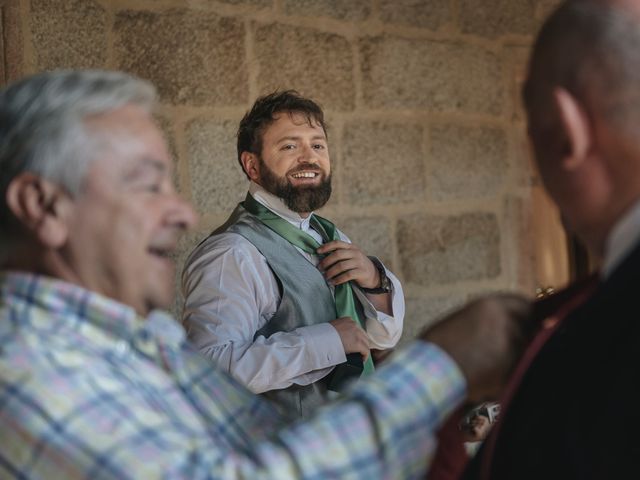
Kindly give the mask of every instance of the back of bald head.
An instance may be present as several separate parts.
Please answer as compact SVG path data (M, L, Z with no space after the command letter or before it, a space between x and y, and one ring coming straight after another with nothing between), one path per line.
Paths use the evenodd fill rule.
M640 119L640 25L640 2L627 0L569 0L560 5L544 24L535 43L529 66L529 74L523 90L523 96L531 127L542 133L555 128L552 112L552 93L555 88L562 87L578 100L589 115L596 115L615 124L616 128L627 130L635 129Z

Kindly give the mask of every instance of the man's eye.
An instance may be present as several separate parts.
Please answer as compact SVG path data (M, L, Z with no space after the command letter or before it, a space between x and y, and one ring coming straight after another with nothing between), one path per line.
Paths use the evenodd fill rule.
M295 148L295 145L291 144L285 144L284 146L283 144L282 150L291 150Z
M146 191L152 193L160 193L162 189L160 184L150 184L152 185L147 185L145 188Z
M313 148L317 150L321 150L325 148L325 145L321 144L317 144L313 145Z

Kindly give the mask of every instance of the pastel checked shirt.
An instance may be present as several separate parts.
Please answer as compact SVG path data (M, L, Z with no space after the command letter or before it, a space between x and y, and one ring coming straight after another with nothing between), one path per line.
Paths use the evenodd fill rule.
M423 475L435 447L433 432L462 400L466 384L454 363L436 346L416 341L370 378L356 384L342 400L320 410L311 420L286 426L268 402L245 389L198 354L185 342L183 329L167 315L154 313L143 321L128 307L69 283L24 273L0 273L0 479L235 479L288 478L325 479L335 478L376 479L416 478Z

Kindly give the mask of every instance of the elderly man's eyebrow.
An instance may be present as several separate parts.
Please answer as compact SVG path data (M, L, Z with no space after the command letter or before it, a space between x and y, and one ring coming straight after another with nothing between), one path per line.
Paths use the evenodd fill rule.
M143 157L132 165L127 170L124 176L125 180L130 181L138 179L142 176L149 173L159 175L163 175L168 171L167 163L152 157Z

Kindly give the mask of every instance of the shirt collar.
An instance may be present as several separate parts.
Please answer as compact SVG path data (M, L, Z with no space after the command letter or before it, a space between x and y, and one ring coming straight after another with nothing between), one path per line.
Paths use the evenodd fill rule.
M637 201L631 208L614 226L607 239L602 269L602 273L604 277L608 277L620 263L630 252L640 239L640 201Z
M305 218L301 217L297 212L294 212L287 207L282 199L272 194L256 183L251 180L249 188L249 193L260 203L279 216L298 228L305 231L309 230L310 215Z
M3 298L15 297L30 305L41 308L57 318L69 323L85 322L113 336L128 340L141 334L146 337L146 333L171 343L181 342L184 336L184 330L167 314L160 311L154 311L145 319L137 315L133 308L77 285L51 277L24 272L12 271L8 272L0 272L0 288Z

